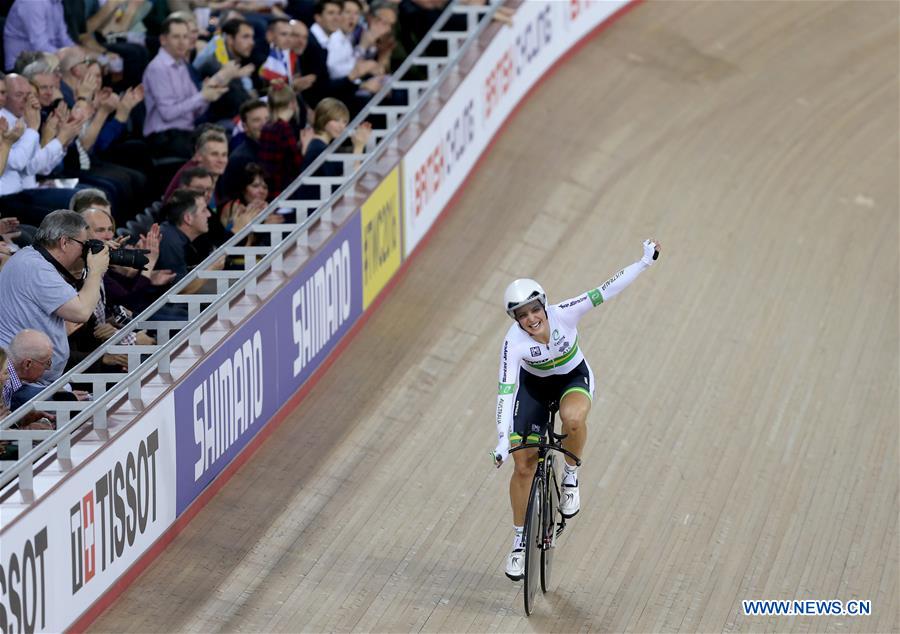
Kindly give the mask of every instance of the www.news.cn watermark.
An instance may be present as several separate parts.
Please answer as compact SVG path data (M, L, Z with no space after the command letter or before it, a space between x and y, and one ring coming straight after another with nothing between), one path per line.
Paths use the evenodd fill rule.
M867 616L871 614L871 600L852 600L845 602L838 600L742 600L742 608L744 616Z

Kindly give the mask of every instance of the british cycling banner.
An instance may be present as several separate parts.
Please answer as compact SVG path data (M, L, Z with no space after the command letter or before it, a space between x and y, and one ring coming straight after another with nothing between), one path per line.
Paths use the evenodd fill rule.
M617 11L628 4L627 0L570 0L565 2L523 2L516 12L512 26L502 28L432 122L405 156L403 162L404 246L407 257L424 236L447 205L503 123L529 90L555 62L583 37ZM503 210L485 210L486 214Z

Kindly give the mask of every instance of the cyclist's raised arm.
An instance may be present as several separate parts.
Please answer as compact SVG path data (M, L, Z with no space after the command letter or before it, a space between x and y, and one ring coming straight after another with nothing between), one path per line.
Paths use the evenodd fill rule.
M612 298L634 281L641 272L653 264L659 254L659 244L652 240L645 240L643 244L644 253L641 259L616 273L599 287L588 291L580 296L562 302L558 306L566 318L577 321L580 317L594 307Z
M638 275L653 264L659 255L659 244L653 240L649 239L644 241L643 246L643 255L641 259L633 264L619 271L603 284L598 290L601 296L600 301L605 301L611 299L634 281Z
M498 444L494 452L495 456L499 457L497 467L508 457L510 446L510 434L512 430L513 418L513 407L516 381L518 377L520 356L516 354L514 345L507 336L504 341L501 349L500 360L496 420Z

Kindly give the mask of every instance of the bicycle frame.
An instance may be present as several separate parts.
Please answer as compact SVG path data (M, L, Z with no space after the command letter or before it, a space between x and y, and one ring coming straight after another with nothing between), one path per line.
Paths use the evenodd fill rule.
M537 449L537 464L528 500L525 521L525 577L524 599L526 615L530 615L533 609L537 586L536 551L540 550L540 581L542 590L545 594L549 589L553 550L557 538L565 529L566 519L560 514L557 524L559 493L558 473L554 464L554 452L558 452L571 458L580 467L581 461L579 457L562 447L561 442L567 436L555 432L555 415L558 410L558 403L551 403L549 420L542 434L541 441L536 443L523 443L511 449L510 453L530 448Z

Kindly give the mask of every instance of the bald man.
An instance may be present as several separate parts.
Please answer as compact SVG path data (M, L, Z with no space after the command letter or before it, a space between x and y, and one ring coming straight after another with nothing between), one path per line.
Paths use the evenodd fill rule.
M25 329L17 333L8 347L8 359L7 363L8 377L6 382L2 387L2 398L7 407L13 411L38 394L44 387L37 385L30 385L40 380L46 371L51 367L53 350L51 340L45 333L30 329Z

